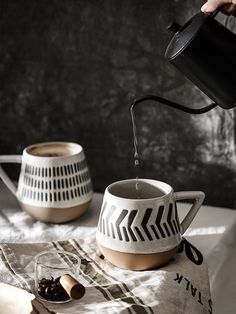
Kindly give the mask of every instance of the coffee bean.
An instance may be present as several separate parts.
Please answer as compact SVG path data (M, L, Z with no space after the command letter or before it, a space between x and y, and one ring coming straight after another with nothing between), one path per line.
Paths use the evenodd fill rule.
M69 295L67 293L61 285L60 282L60 277L55 278L55 280L52 276L50 279L43 278L39 280L38 285L38 294L42 297L49 301L65 301L70 299Z
M43 287L39 286L38 289L39 294L40 293L44 293L45 289Z
M45 294L47 295L51 295L53 291L51 286L48 286L45 290Z
M54 281L55 283L59 283L60 279L60 277L57 277Z

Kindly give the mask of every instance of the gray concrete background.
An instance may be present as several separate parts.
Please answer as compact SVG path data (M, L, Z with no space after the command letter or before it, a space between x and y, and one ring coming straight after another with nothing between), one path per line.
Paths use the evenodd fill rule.
M204 1L152 0L56 0L0 0L0 79L0 154L20 154L25 146L36 142L60 140L79 142L84 148L90 169L95 190L103 192L106 186L113 181L134 177L133 144L131 121L129 111L130 104L133 99L144 94L156 94L189 106L203 106L209 101L201 92L194 87L164 59L164 53L171 36L165 28L174 17L182 25L189 17L198 12ZM218 108L203 116L191 116L157 104L147 103L137 108L136 114L141 162L138 176L163 180L172 185L175 190L203 190L206 194L206 204L230 207L236 207L235 192L235 130L234 111L224 111ZM17 177L18 168L11 165L5 168L12 177ZM235 28L235 19L228 19L228 27ZM222 15L221 19L224 24L227 20Z

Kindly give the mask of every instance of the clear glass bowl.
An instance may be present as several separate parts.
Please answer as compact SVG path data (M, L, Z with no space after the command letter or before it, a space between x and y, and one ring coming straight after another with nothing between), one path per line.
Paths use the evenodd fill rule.
M81 261L79 257L75 254L63 251L55 250L45 251L38 254L35 258L35 290L37 297L45 301L56 303L62 303L69 302L71 299L60 284L59 280L62 275L68 274L77 279L79 272Z

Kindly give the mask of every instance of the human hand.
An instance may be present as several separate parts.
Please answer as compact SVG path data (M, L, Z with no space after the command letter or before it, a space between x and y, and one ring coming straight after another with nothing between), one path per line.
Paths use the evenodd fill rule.
M232 15L236 16L236 0L209 0L201 7L201 11L207 14L214 12L216 9L221 8L221 11L226 14L228 15Z

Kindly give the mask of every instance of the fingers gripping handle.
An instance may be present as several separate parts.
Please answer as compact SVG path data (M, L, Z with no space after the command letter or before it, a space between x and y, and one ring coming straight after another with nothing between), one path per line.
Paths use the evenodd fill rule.
M21 163L22 156L20 155L3 155L1 156L0 157L0 177L2 180L13 194L15 195L16 193L17 188L10 178L8 176L4 170L2 169L1 164L2 163Z
M185 234L184 233L190 225L192 221L196 215L204 200L205 196L205 195L203 192L199 191L187 191L185 192L175 192L174 195L175 201L182 200L194 200L194 202L192 206L187 214L181 223L181 234Z

